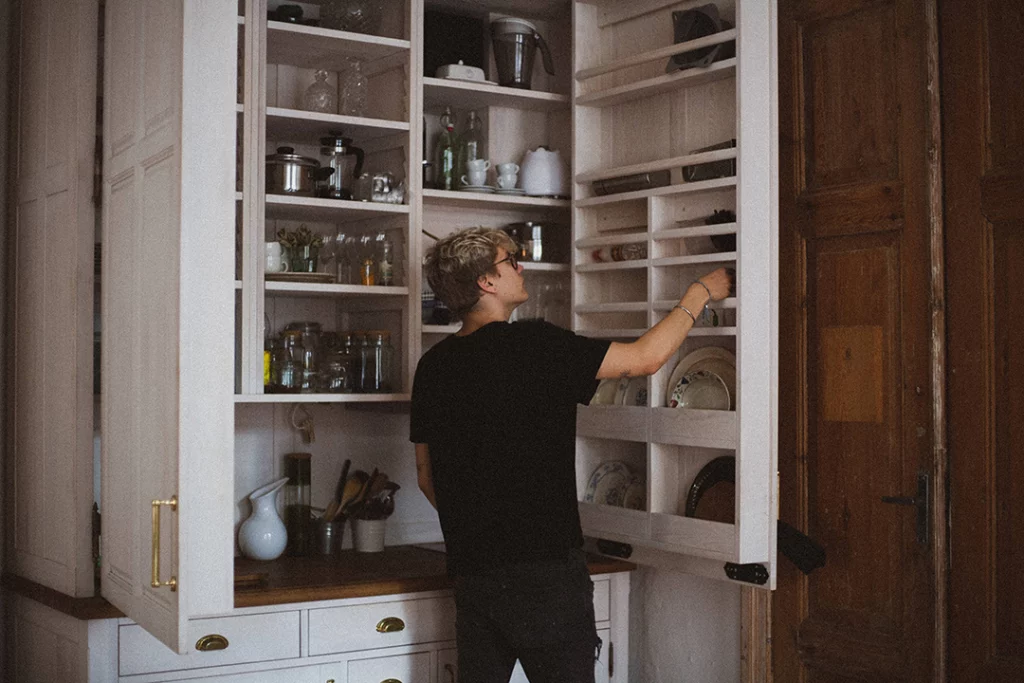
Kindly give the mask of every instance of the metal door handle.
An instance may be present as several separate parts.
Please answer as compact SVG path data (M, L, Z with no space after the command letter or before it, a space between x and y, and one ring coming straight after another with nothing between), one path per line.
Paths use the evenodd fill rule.
M151 587L156 588L164 586L170 587L171 591L176 591L177 585L176 577L172 575L168 581L160 581L160 506L169 506L172 511L177 511L177 500L176 495L167 500L160 500L156 499L152 501L152 542L151 565L152 574Z
M927 545L930 539L930 508L931 504L930 487L930 479L928 473L920 472L917 477L918 492L916 497L898 496L884 496L880 499L883 503L916 507L916 537L919 543Z

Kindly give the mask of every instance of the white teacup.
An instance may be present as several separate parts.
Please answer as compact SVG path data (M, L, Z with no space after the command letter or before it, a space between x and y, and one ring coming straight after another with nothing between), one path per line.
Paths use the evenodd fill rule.
M286 272L290 269L287 260L283 258L283 251L281 243L276 241L265 242L265 273L271 273Z
M507 175L515 176L519 173L520 167L516 164L512 162L507 162L505 163L497 164L495 167L496 171L499 176Z
M484 173L491 168L490 160L484 159L475 159L466 162L467 173L477 172Z
M516 174L499 174L497 177L497 184L500 189L512 189L516 186L518 178Z
M486 180L486 169L482 170L469 170L467 174L462 176L461 180L464 185L479 186L483 186Z

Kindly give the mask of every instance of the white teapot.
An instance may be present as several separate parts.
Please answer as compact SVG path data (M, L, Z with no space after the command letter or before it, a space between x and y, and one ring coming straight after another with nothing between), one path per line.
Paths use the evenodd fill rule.
M537 196L557 195L562 196L569 196L569 172L559 150L549 150L542 146L536 149L525 153L520 170L521 186L526 195Z

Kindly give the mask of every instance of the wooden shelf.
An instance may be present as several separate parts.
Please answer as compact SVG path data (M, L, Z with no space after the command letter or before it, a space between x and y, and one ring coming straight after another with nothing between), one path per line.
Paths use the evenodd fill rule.
M403 61L407 61L410 51L410 41L273 21L267 21L267 61L271 64L284 64L304 68L325 69L329 71L345 70L348 58L358 58L363 64L363 71L368 75L397 65Z
M571 267L567 264L557 263L519 261L519 264L523 266L524 271L555 272L569 272Z
M614 105L663 93L735 77L737 60L733 58L714 63L707 67L688 69L628 84L577 96L575 101L578 106L603 107Z
M737 413L731 410L701 410L681 408L656 407L650 409L650 439L652 443L683 445L699 447L727 449L731 450L737 448L739 425Z
M577 71L575 77L577 81L583 81L598 76L653 61L663 60L678 54L728 42L737 38L738 34L737 30L733 28L692 40L666 46Z
M595 181L664 170L679 167L737 158L737 148L732 148L696 153L642 163L597 170L576 174L576 183L587 183Z
M400 215L408 215L410 210L408 205L378 203L272 194L267 194L265 200L267 218L274 219L299 220L318 222L339 222L351 220L361 220L377 216Z
M668 311L674 308L675 305L679 303L679 299L664 299L652 301L652 310L657 311ZM734 296L725 299L711 303L711 308L718 309L733 309L737 308L737 300Z
M570 100L567 95L546 92L503 87L491 82L463 81L425 77L423 81L424 111L441 111L446 104L456 109L481 109L494 106L525 110L546 111L568 109Z
M721 327L698 327L692 328L688 334L688 337L735 337L737 333L737 327Z
M266 281L265 286L266 296L293 296L300 295L306 297L406 297L409 293L409 287L387 286L371 286L344 284L326 284L272 281Z
M611 329L589 328L578 328L574 330L576 334L589 337L601 339L634 339L643 335L647 330L647 328L623 328Z
M731 177L688 183L682 183L649 189L610 195L592 197L576 201L576 207L583 208L645 199L649 197L664 196L679 194L706 192L724 188L735 187L738 181L735 176Z
M621 233L610 235L581 238L576 241L575 246L578 249L590 249L596 247L620 245L646 241L650 235L649 231L639 233Z
M409 134L410 122L320 113L274 107L266 107L266 131L268 140L300 140L308 144L318 144L320 136L327 136L334 132L340 132L346 137L351 137L357 143L363 141L396 135Z
M451 207L475 205L484 205L498 207L533 208L569 208L571 204L570 200L541 197L505 195L494 193L478 193L430 189L421 190L425 206L447 206Z
M404 393L392 393L370 394L366 393L346 394L323 393L317 394L276 394L235 394L235 403L369 403L406 402L410 401L410 394Z

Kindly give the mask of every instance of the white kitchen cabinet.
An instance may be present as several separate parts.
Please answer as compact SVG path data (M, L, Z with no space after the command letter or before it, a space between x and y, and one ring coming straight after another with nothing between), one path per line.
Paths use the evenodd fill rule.
M738 55L697 75L662 75L671 39L669 12L693 3L540 2L479 4L491 13L518 13L536 21L557 50L556 76L527 91L423 78L421 64L423 1L408 0L388 19L386 36L369 36L268 22L264 0L227 3L108 0L106 5L103 182L103 462L103 594L157 640L182 653L192 651L195 623L233 615L233 508L249 491L236 491L236 404L309 402L362 403L406 401L421 348L452 328L423 326L420 319L422 228L438 236L460 227L538 220L571 228L572 263L532 265L529 275L571 282L571 324L578 332L632 340L665 314L691 278L716 263L735 263L739 290L719 309L725 325L696 330L681 353L721 344L737 357L736 410L691 412L658 407L601 406L580 409L578 483L583 494L592 470L607 459L627 460L644 474L645 507L637 510L580 502L587 535L631 545L634 559L721 577L723 562L764 564L774 574L775 243L774 3L724 0L723 13L736 19ZM398 389L390 395L272 395L263 392L262 360L265 319L276 327L304 315L340 327L380 325L397 341ZM572 199L526 198L420 189L423 130L447 103L462 111L476 107L485 121L491 159L515 160L540 144L560 148L573 162ZM406 205L266 196L262 162L270 146L286 141L315 148L315 139L337 125L350 132L383 164L392 164L408 184ZM262 271L262 243L278 226L304 223L325 232L341 222L356 231L387 231L399 241L405 269L395 287L267 282ZM296 105L313 65L335 68L344 55L363 56L382 93L365 117L309 114ZM698 467L723 452L738 458L736 520L732 525L688 519L679 505ZM736 177L607 196L593 195L593 181L735 157ZM681 223L726 206L735 210L737 244L731 257L690 244L712 231ZM645 242L650 257L642 262L596 268L584 258L595 247ZM55 588L82 595L89 563L87 544L76 536L76 564ZM628 642L627 593L609 599L613 642ZM644 385L654 406L663 404L673 361ZM738 149L693 157L691 151L733 136ZM26 514L45 517L40 493ZM27 578L46 582L45 573L26 564ZM624 681L624 660L612 680Z

